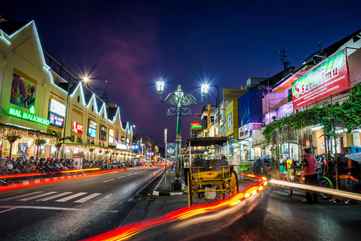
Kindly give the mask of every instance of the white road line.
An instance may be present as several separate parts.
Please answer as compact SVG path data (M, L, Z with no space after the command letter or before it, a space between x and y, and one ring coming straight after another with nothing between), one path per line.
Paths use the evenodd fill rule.
M51 197L47 197L37 200L38 201L47 201L62 197L68 195L72 193L73 192L62 192L64 193L59 193L55 195L49 196Z
M0 215L2 213L7 213L5 212L11 211L17 208L15 207L11 207L13 208L10 208L0 211Z
M100 193L95 193L91 194L87 196L75 201L75 203L85 203L85 202L98 196L102 194Z
M0 208L15 209L29 209L46 210L51 210L68 211L84 211L88 212L92 210L89 209L73 208L58 207L44 206L34 206L16 205L12 206L6 205L8 206L0 206ZM118 213L118 210L105 210L102 212L114 213Z
M56 202L66 202L72 199L76 198L80 196L82 196L88 193L86 192L79 192L81 193L77 193L63 198L56 200Z
M114 178L110 178L112 179L108 179L102 182L106 183L114 180Z
M43 193L43 191L36 191L34 192L23 194L18 195L5 198L1 199L0 200L2 201L6 201L15 199L29 196L41 193Z
M49 192L41 194L40 194L33 196L28 197L26 198L20 199L20 201L28 201L36 199L47 196L57 193L58 192Z

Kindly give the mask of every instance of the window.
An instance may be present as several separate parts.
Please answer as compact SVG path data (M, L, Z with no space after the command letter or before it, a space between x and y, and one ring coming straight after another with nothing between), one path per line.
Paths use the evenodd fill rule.
M99 138L100 140L105 141L106 141L107 133L107 128L105 126L101 125L100 127Z
M80 103L80 96L77 96L77 102Z

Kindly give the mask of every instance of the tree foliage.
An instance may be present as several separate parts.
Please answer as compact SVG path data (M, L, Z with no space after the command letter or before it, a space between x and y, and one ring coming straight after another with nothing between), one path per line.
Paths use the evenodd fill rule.
M323 106L315 106L303 111L296 112L292 115L275 121L266 126L263 133L268 143L272 140L273 135L280 132L286 127L297 130L307 126L320 124L323 126L324 132L327 137L331 137L335 135L335 126L339 126L347 129L348 133L361 126L361 85L353 87L346 101L339 103L330 104Z

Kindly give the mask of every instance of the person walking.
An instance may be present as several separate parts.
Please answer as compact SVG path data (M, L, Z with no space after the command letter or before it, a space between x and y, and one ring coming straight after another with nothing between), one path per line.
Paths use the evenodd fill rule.
M316 171L317 165L315 156L311 153L311 148L307 148L304 150L303 161L303 173L305 180L305 184L312 185L317 185L317 173ZM306 201L311 204L317 202L317 194L313 192L306 192Z

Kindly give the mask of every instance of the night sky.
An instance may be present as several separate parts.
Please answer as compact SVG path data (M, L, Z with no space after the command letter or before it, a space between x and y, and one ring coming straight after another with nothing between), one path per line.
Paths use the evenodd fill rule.
M94 69L93 74L97 80L91 85L95 88L102 90L104 79L109 81L106 92L110 98L120 105L123 120L135 122L137 134L150 136L161 144L163 128L168 127L171 134L169 140L174 139L175 119L166 117L166 107L154 92L153 80L160 75L167 77L169 90L174 89L178 83L183 84L185 89L199 96L196 91L202 77L210 77L213 83L225 87L238 87L250 76L266 77L274 74L282 68L279 58L279 49L286 49L291 64L297 66L302 60L313 52L361 28L361 1L301 1L214 1L208 0L178 1L170 0L162 2L156 1L63 1L6 1L1 3L0 14L10 19L21 21L36 20L43 47L77 72ZM191 117L187 117L184 122L187 126ZM194 113L199 112L199 106L194 109ZM189 135L186 127L183 134Z

